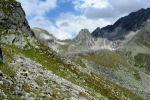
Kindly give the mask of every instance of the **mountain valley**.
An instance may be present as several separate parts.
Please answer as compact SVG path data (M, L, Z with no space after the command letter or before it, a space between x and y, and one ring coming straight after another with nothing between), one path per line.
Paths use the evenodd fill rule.
M40 28L32 28L30 27L26 18L26 15L20 3L14 0L2 0L0 3L0 100L149 100L150 96L150 13L150 9L142 9L136 12L134 12L118 20L114 25L110 25L103 28L98 28L90 33L88 29L82 29L79 33L74 39L66 40L60 40L55 37L47 31Z

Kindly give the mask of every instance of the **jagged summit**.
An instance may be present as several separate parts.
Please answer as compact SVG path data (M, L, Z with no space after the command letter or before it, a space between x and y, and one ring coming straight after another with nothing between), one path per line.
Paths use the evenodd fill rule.
M128 32L132 31L136 31L140 29L140 28L144 26L145 22L150 18L150 8L146 8L148 9L140 9L139 11L130 13L129 15L121 18L112 25L109 25L100 29L98 28L92 32L92 36L95 37L103 37L107 38L111 40L119 39L124 37L125 34L126 36Z
M84 49L82 50L86 49L87 50L92 44L93 46L93 39L91 35L91 34L88 29L81 29L81 30L77 36L78 37L76 37L72 40L72 44L71 45L73 46L70 47L71 51L73 51L77 49L78 51Z
M83 39L83 41L91 38L91 34L88 29L81 29L81 30L78 35L74 38L74 41L82 41Z

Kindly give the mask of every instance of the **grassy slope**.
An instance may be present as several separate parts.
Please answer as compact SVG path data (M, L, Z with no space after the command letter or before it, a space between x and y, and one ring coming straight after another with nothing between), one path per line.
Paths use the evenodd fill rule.
M0 63L0 70L5 74L11 77L14 77L15 74L13 70L12 70L6 65L2 63Z
M114 68L119 65L128 66L129 66L127 62L126 63L126 59L122 56L114 52L113 52L106 50L102 50L102 51L95 53L90 53L85 56L82 56L85 58L96 63L97 64L110 68Z
M133 100L137 100L142 99L134 94L128 90L127 89L115 84L108 80L106 80L102 77L98 77L94 74L92 74L90 75L82 72L75 67L69 64L64 63L59 57L55 56L53 52L47 48L43 46L40 46L43 48L37 49L33 48L28 50L24 50L16 47L15 46L11 46L5 45L3 49L6 52L13 56L15 54L20 54L30 58L38 62L57 75L66 79L74 83L83 87L88 87L88 88L93 90L93 95L94 93L94 91L99 93L108 98L114 100L114 99L117 100L125 100L128 98L132 99Z
M91 53L89 53L85 55L81 55L81 58L83 58L89 61L91 61L96 64L100 65L109 69L116 70L116 68L120 67L121 66L128 68L130 73L132 73L134 77L136 80L140 80L141 79L139 73L133 66L134 65L130 63L134 60L130 58L127 56L131 56L131 54L127 52L124 51L124 52L121 51L115 52L107 50L102 50L97 52Z
M148 71L146 72L150 72L150 54L146 54L140 53L134 57L135 59L135 66L137 66L141 68L144 68Z

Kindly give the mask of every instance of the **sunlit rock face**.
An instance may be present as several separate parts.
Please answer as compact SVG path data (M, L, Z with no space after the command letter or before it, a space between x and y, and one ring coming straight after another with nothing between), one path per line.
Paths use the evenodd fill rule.
M110 51L117 50L118 49L120 44L119 45L119 41L111 41L105 38L100 38L96 39L94 43L96 44L92 46L91 49L95 51L103 49L112 50Z

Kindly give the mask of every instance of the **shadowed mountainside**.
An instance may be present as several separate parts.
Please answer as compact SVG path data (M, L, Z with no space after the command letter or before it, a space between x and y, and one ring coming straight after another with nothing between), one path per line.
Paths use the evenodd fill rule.
M133 31L134 31L134 32L138 30L142 27L143 27L146 22L150 17L150 8L146 8L148 9L140 9L139 11L133 12L127 16L123 17L116 21L113 25L109 25L100 29L101 28L98 28L92 32L92 36L95 37L99 37L108 38L109 40L113 40L120 39L124 38L125 34L126 36L128 32Z

